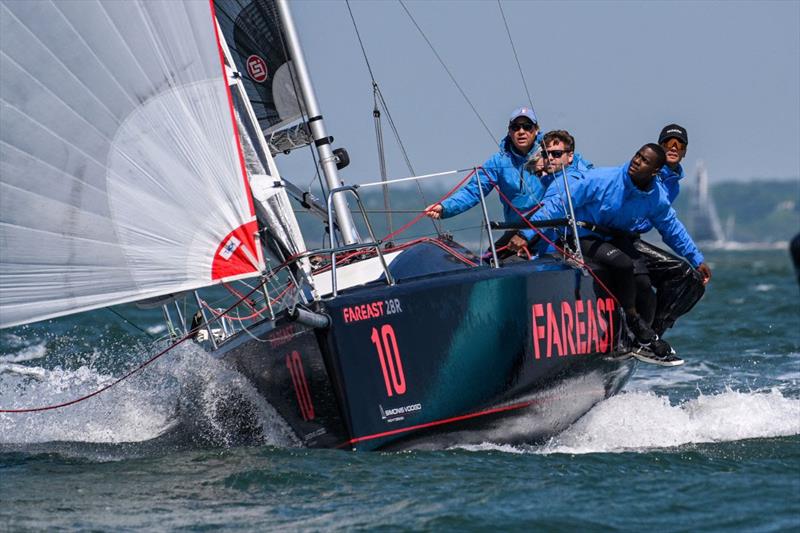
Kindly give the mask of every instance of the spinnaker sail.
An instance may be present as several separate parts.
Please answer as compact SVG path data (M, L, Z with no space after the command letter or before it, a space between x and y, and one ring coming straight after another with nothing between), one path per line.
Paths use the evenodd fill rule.
M0 7L0 328L204 286L223 280L256 275L263 269L263 255L256 239L256 216L244 166L211 3L150 0L89 2L65 0L31 2L3 0Z

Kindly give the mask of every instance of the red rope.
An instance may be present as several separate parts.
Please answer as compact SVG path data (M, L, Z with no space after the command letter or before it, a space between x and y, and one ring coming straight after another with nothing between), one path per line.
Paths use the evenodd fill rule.
M236 321L242 321L249 320L256 317L262 317L263 313L268 311L269 307L264 307L256 310L254 306L248 306L255 312L250 315L242 317L238 316L233 316L227 313L217 314L216 310L205 301L201 301L204 306L215 315L215 319L221 317ZM273 299L270 300L270 305L273 305L281 299L292 286L290 281L285 288ZM240 293L233 288L229 288L229 290L241 298L239 302L244 300Z
M241 299L242 297L241 293L238 292L235 288L231 286L226 283L222 283L223 287L234 296ZM252 310L256 311L255 307L255 303L247 299L242 299L243 303Z

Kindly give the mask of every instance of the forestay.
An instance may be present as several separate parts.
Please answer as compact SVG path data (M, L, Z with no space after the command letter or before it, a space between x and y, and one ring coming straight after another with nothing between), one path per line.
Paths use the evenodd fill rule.
M0 296L0 326L4 327L209 285L221 280L254 275L264 266L261 251L255 239L255 214L247 183L210 2L200 1L1 1L0 6Z

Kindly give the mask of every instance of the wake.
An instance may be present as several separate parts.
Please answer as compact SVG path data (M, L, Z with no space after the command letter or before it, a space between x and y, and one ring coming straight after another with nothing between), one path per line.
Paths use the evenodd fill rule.
M674 405L666 397L650 392L630 392L620 394L600 403L569 428L542 446L515 446L486 443L476 446L465 446L460 448L475 451L495 450L510 453L569 454L643 452L692 444L725 442L749 439L800 435L800 398L785 397L778 388L767 391L741 392L730 390L711 395L705 395Z

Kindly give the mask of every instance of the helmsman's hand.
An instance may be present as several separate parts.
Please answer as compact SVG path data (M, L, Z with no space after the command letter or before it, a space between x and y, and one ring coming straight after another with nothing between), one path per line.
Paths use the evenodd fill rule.
M703 285L707 285L710 280L712 276L711 270L706 263L701 263L697 268L703 277Z
M442 217L443 208L440 203L436 203L426 207L424 212L426 216L434 219L438 219Z
M524 254L529 256L527 249L527 242L524 238L519 235L515 235L508 241L508 249L514 252L521 256Z

